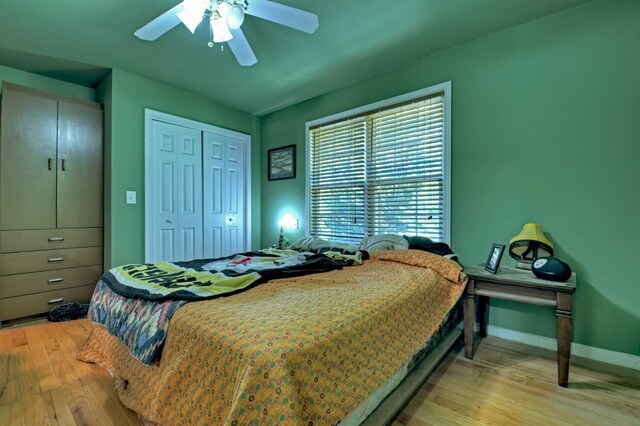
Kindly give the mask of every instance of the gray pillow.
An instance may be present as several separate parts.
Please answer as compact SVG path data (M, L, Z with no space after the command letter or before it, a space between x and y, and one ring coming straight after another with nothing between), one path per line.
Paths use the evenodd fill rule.
M366 237L362 240L359 247L360 250L365 250L370 253L382 250L393 250L408 249L408 241L403 236L394 234L380 234Z
M403 237L408 241L409 247L409 248L414 249L422 249L426 246L433 244L433 240L427 237L419 236L410 236L404 235Z
M332 249L339 251L343 251L355 253L358 249L357 245L350 243L345 243L325 240L314 237L304 237L299 239L291 245L291 249L297 250L317 252L323 252Z

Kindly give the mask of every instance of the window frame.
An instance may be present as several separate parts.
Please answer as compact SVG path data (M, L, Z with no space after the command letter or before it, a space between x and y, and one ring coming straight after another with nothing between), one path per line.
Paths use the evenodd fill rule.
M305 179L305 218L307 224L305 233L308 238L310 234L310 205L311 201L310 192L311 166L310 162L311 156L311 143L310 130L314 127L346 119L350 117L388 108L403 103L437 94L442 92L444 100L443 155L443 205L443 242L451 245L451 81L443 83L390 98L314 120L305 123L305 158L306 164Z

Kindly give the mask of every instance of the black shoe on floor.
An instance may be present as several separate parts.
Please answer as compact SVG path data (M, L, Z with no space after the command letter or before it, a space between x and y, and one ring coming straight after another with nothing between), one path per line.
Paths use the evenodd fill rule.
M50 312L48 317L49 321L55 322L59 322L79 319L87 316L89 304L69 303L52 308Z

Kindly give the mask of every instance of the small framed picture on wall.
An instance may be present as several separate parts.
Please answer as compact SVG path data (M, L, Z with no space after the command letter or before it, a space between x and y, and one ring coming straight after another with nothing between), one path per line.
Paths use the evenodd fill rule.
M268 179L269 181L295 178L296 174L295 154L296 150L295 144L268 150Z
M499 266L503 253L505 249L505 245L498 244L494 243L492 247L484 269L494 274L498 271Z

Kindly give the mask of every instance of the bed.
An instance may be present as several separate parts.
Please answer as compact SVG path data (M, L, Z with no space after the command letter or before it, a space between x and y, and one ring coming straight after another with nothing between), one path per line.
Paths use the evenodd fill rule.
M78 356L83 361L95 363L109 370L114 379L114 387L124 405L137 412L143 424L222 424L226 425L271 424L315 425L360 424L396 386L419 368L414 368L444 336L452 336L451 328L458 320L459 304L467 279L457 262L424 251L408 250L379 250L358 266L350 266L322 273L272 280L226 297L187 303L175 310L168 326L160 358L145 364L132 355L129 348L100 324L94 324L90 337ZM449 337L447 347L456 339Z

